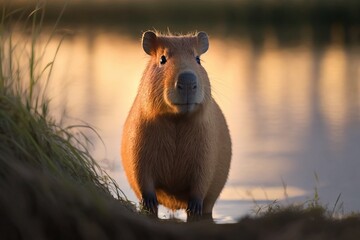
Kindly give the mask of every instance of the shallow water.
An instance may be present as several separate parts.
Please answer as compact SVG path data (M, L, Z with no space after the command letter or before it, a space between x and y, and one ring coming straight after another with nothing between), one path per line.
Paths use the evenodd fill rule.
M203 65L207 70L212 84L213 95L221 107L229 124L233 145L233 155L231 169L227 183L214 209L214 216L217 222L232 222L245 215L251 213L256 204L270 203L275 200L289 203L305 201L314 197L314 187L319 193L321 202L332 208L340 194L341 212L359 211L360 207L360 191L357 191L360 178L358 171L360 164L360 47L347 47L336 37L331 44L317 48L305 37L301 43L291 47L283 47L270 31L262 47L254 46L246 36L227 38L211 34L210 50L202 57ZM56 60L52 81L49 87L52 104L58 117L63 115L64 108L71 121L83 120L95 127L102 138L103 143L93 134L88 135L94 143L94 155L117 182L130 200L137 201L126 180L121 163L119 151L123 125L137 91L137 87L148 58L140 46L140 36L136 39L120 32L102 31L82 29L63 41ZM173 216L182 219L186 218L184 212L171 213L162 207L159 216L166 218ZM57 37L49 44L45 59L50 59L57 46Z

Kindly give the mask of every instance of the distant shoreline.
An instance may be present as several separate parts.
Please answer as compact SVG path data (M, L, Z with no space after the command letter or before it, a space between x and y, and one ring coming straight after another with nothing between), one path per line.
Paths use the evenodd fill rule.
M185 24L215 24L222 23L232 25L232 24L255 25L282 25L284 26L298 24L321 25L335 24L350 25L360 25L360 16L357 10L360 9L360 1L353 0L344 2L338 1L315 1L304 3L301 1L283 1L277 2L255 1L210 1L205 3L205 1L183 2L183 4L176 2L151 1L89 2L85 3L80 1L66 3L54 1L45 3L46 13L44 17L45 23L56 21L59 14L66 4L66 9L61 19L62 24L93 24L97 25L105 24L116 25L124 23L129 24L137 24L148 22L159 24L174 24L178 23ZM35 4L19 2L6 3L2 2L0 6L5 7L9 10L14 10L23 9L29 13L33 10ZM13 18L17 20L21 12L17 12ZM26 20L25 16L21 19Z
M285 45L297 44L309 35L315 46L321 46L331 42L334 35L341 36L345 45L360 45L360 16L356 10L360 9L360 1L339 2L325 2L319 1L304 3L300 1L271 2L259 1L254 2L250 1L212 1L204 3L204 1L178 3L174 2L153 1L117 2L73 2L69 1L67 5L62 2L49 2L39 6L45 8L45 13L41 22L44 27L53 26L61 14L61 19L58 23L57 30L70 29L70 32L82 29L89 31L104 30L117 31L138 38L143 31L151 29L184 33L196 30L206 31L211 35L215 34L230 37L247 36L256 46L261 46L270 29L281 42ZM5 4L0 2L0 6L5 7L6 12L14 12L4 20L10 25L20 23L31 24L28 19L29 14L33 11L35 4L13 3Z

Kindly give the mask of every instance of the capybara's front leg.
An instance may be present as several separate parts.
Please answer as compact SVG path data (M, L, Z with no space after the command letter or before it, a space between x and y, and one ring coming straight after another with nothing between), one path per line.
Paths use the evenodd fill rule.
M203 200L201 198L197 197L193 197L189 199L187 209L187 213L188 217L196 216L200 216L202 215L203 205Z
M148 211L152 214L156 216L157 216L158 208L158 202L155 189L154 182L152 175L152 169L148 166L151 164L137 164L142 166L137 169L137 175L136 173L139 190L139 192L141 196L141 204L144 209ZM148 159L139 158L139 163L151 163L152 161Z
M157 216L158 208L158 203L156 193L153 191L149 192L146 192L142 193L142 199L141 203L144 209L148 211L152 214L156 216Z
M209 172L213 172L206 160L200 162L204 164L201 166L195 166L195 173L192 177L192 184L191 189L188 201L187 210L188 221L194 221L202 219L204 211L209 211L206 209L204 209L204 200L209 188L210 181L207 179L211 179L211 176L208 175ZM208 212L204 212L207 214L208 216Z

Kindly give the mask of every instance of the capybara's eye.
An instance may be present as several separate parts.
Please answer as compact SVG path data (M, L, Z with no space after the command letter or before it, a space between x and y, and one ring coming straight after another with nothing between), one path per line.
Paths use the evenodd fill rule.
M200 62L200 57L198 56L196 56L196 61L198 64L202 64Z
M162 55L160 59L160 64L162 65L166 63L167 61L166 57L163 55Z

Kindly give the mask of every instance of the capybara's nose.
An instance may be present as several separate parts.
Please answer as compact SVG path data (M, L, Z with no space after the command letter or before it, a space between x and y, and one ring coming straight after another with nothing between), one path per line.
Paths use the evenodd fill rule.
M188 72L184 72L179 75L175 86L177 90L182 95L190 95L195 93L197 89L198 85L197 82L197 78L194 73Z

